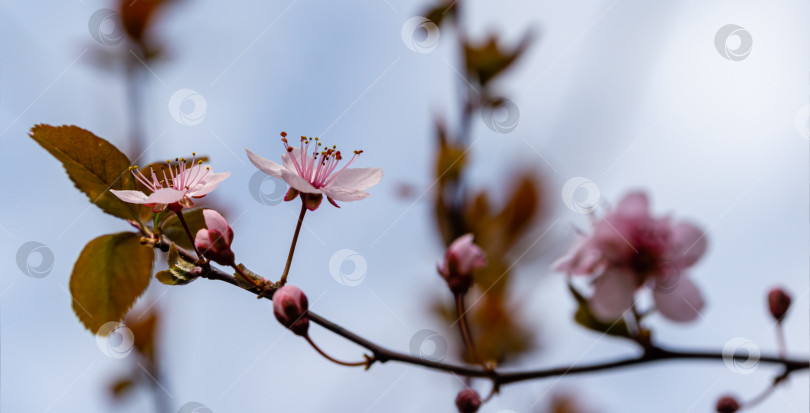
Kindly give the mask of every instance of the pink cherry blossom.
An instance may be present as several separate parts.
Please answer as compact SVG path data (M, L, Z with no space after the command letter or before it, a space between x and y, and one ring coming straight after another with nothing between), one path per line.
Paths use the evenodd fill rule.
M446 280L451 290L454 294L462 294L466 292L472 284L472 272L488 265L484 251L479 247L473 243L473 234L465 234L452 242L445 254L444 261L437 266L438 273Z
M130 171L137 180L149 189L150 194L135 190L109 190L121 200L130 203L141 204L153 207L154 212L164 211L168 208L174 211L179 211L186 207L193 206L192 198L201 198L213 191L221 182L229 176L231 172L217 173L212 173L209 166L203 167L201 160L196 162L192 159L190 167L186 167L185 159L176 159L175 165L168 161L161 178L152 169L151 176L146 176L135 166L130 167ZM166 175L165 169L169 170L169 175Z
M321 149L322 144L318 138L307 138L302 136L300 147L291 147L286 138L286 133L282 132L282 139L286 151L282 156L282 165L262 157L246 149L247 156L257 168L269 175L282 179L291 187L284 200L293 200L298 193L312 194L307 203L310 210L317 209L324 194L335 207L338 201L346 202L360 200L370 195L365 191L381 181L384 172L379 168L348 168L363 151L354 151L354 155L342 168L338 169L340 162L343 158L341 152L336 147Z
M233 237L233 232L224 217L215 210L205 209L203 214L207 228L198 230L195 239L195 248L207 258L223 265L232 265L234 262L234 255L230 247Z
M625 196L614 210L594 223L592 234L579 236L568 252L553 264L554 269L574 275L595 275L593 294L589 305L596 316L606 321L615 320L634 304L636 292L643 287L652 288L656 309L665 317L671 320L682 322L694 320L704 305L704 301L697 287L687 276L686 269L695 264L706 251L707 245L703 232L696 226L687 222L674 222L668 217L657 218L650 215L648 198L643 192L632 192Z

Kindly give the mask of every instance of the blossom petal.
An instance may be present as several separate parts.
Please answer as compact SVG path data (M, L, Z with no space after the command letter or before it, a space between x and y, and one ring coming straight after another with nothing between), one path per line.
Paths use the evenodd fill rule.
M323 194L324 193L330 198L336 201L347 202L361 200L371 195L366 192L360 190L356 190L349 188L338 188L329 186L329 187L322 188Z
M632 307L634 300L634 294L636 289L635 276L631 272L619 269L610 268L594 281L594 292L589 302L591 311L599 319L606 322L611 322L620 318L626 310Z
M296 173L285 168L281 169L281 177L286 183L300 192L309 193L322 193L321 191L313 186L307 181Z
M458 238L450 244L447 251L446 258L448 261L451 259L455 260L458 272L464 274L468 274L475 270L485 267L487 263L486 257L484 252L480 247L473 243L473 234L469 233Z
M146 200L146 204L171 204L176 203L183 199L187 191L182 191L176 190L172 188L161 188L149 195Z
M665 318L678 322L686 322L695 320L699 315L705 304L704 300L698 288L689 278L684 276L679 279L677 285L670 289L654 290L653 297L655 301L657 309Z
M362 191L366 190L379 183L383 176L383 171L379 168L348 168L339 173L328 185L331 186L347 188L351 188Z
M694 265L704 254L707 248L707 241L705 235L701 229L695 225L687 222L680 222L671 226L671 235L668 253L670 259L681 268L685 268Z
M199 198L204 196L216 189L220 183L230 176L230 171L219 173L213 173L206 176L200 183L197 187L192 189L189 193L191 196Z
M226 244L230 245L233 237L233 231L229 226L227 220L218 212L212 209L204 209L203 214L207 229L216 231L221 234Z
M203 251L211 249L212 246L211 239L208 229L199 229L195 237L195 246L198 250Z
M649 201L647 195L643 192L637 191L635 192L631 192L624 196L617 206L615 212L625 218L644 218L649 217Z
M113 194L123 201L128 203L143 204L148 203L147 199L148 199L147 195L140 191L130 190L110 190Z
M285 168L281 165L275 162L262 157L258 155L246 148L245 150L248 157L251 162L255 166L260 170L264 172L269 175L279 178L283 178L282 172Z
M304 167L301 164L301 149L296 147L291 147L293 151L287 152L285 151L282 155L282 162L284 166L291 171L297 173L298 169L295 164L298 163L299 166ZM295 160L295 162L292 161Z
M565 272L574 275L583 275L595 273L602 260L601 254L599 250L589 238L578 234L577 238L566 254L556 260L552 265L552 270Z

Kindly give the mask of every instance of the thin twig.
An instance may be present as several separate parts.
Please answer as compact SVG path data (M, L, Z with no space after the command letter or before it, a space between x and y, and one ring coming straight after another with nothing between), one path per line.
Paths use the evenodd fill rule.
M311 321L371 352L375 361L382 363L389 361L396 361L473 378L488 378L497 386L523 381L553 377L558 377L589 372L604 371L637 365L670 360L704 360L721 361L730 356L717 352L671 350L656 346L652 346L639 356L612 361L581 365L506 372L475 367L451 364L393 351L378 345L348 330L309 310L308 315ZM777 356L760 356L759 363L782 365L785 369L785 376L797 371L810 369L810 357L799 359L790 359ZM204 278L221 281L238 286L236 279L232 276L214 268L209 268L202 274ZM165 236L156 246L167 251L171 242ZM193 253L183 248L177 247L178 252L187 259L193 259ZM260 293L252 290L245 290L255 294ZM264 298L273 299L269 295ZM739 357L746 357L741 353Z
M307 211L306 204L304 197L305 195L301 193L301 200L302 202L301 209L292 241L285 267L280 279L280 285L285 285L288 274L290 269L298 238L306 211Z

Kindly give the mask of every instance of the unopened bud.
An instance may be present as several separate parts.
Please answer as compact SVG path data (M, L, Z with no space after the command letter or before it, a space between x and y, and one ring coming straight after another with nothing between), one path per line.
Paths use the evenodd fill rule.
M473 234L466 234L453 241L445 253L444 261L438 265L438 271L445 280L451 290L455 294L463 294L467 292L473 283L472 272L487 265L485 254L482 249L473 243Z
M233 232L224 217L215 210L207 209L203 211L207 229L200 229L197 233L195 239L195 246L200 253L205 257L221 265L230 265L234 263L234 255L230 247L233 237Z
M737 412L740 408L739 404L735 398L731 396L725 396L720 398L717 402L716 407L716 411L719 413L733 413Z
M768 304L771 315L778 321L780 321L784 318L790 307L791 302L791 298L782 288L772 288L768 294Z
M298 287L290 285L285 285L277 290L273 296L273 306L275 316L281 324L288 328L294 333L301 336L306 336L309 325L309 319L307 314L308 306L308 301L306 296Z
M458 409L459 413L474 413L478 411L482 404L482 401L479 395L474 389L466 388L458 393L455 402Z

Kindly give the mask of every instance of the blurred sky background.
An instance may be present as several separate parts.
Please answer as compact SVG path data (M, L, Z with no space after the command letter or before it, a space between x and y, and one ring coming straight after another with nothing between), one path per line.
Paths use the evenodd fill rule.
M467 2L467 30L478 38L495 31L515 43L528 28L538 35L528 53L496 86L521 110L516 130L501 135L474 121L473 186L499 188L517 165L532 165L547 176L552 217L541 230L560 218L538 246L540 258L520 267L514 288L527 301L520 316L539 325L541 350L517 363L525 367L558 366L637 354L635 345L589 332L571 322L574 306L563 277L548 270L550 261L568 248L575 227L587 228L587 218L566 208L559 194L567 179L582 176L598 185L604 204L614 204L629 188L648 190L656 213L691 219L708 229L709 252L691 273L708 301L702 320L681 326L654 315L650 320L657 342L677 347L720 350L733 337L749 339L764 353L775 353L776 343L765 305L765 293L773 285L785 285L794 295L794 307L785 324L789 351L799 358L810 352L808 305L809 203L807 122L800 117L810 95L809 4L798 0L653 2L634 0ZM298 210L297 204L263 205L252 198L247 185L255 170L244 154L245 146L273 160L282 153L278 132L319 136L344 148L366 150L356 165L382 167L386 174L369 199L336 209L326 204L306 218L293 265L292 282L307 291L312 309L380 344L405 352L416 331L441 328L425 307L426 299L446 292L434 269L444 250L432 223L430 194L417 201L396 196L400 184L409 184L420 194L432 184L434 115L454 116L460 69L454 42L441 40L432 53L414 53L402 43L401 26L430 5L422 0L230 2L184 0L171 5L156 24L170 58L152 65L144 93L147 160L209 153L213 170L233 172L212 197L229 206L237 259L269 277L283 267ZM0 409L5 412L141 412L153 409L148 392L141 389L129 404L113 404L106 385L130 364L104 355L74 315L67 290L70 271L83 245L98 235L131 229L123 222L100 212L70 182L61 165L26 135L34 123L75 124L126 148L127 122L123 74L94 67L89 51L101 47L89 34L88 21L96 10L114 5L103 1L0 2L0 171L4 192L0 220L3 275L0 279ZM202 281L174 288L153 282L137 307L154 301L166 313L162 330L164 382L174 409L194 400L217 412L424 411L451 412L460 381L453 376L395 363L374 365L370 372L333 366L284 329L271 316L271 304L222 283ZM765 387L779 369L764 364L748 375L734 373L721 362L667 362L635 368L510 385L480 410L485 413L543 411L553 393L568 392L593 412L711 412L718 396L730 392L749 398ZM808 373L802 371L754 412L808 411ZM365 279L355 287L340 285L329 275L329 257L343 248L359 252L369 265ZM168 112L169 97L183 87L199 92L208 104L203 121L195 126L180 125ZM27 241L41 242L54 252L54 268L44 279L25 276L15 263L17 249ZM727 60L715 49L715 32L729 23L744 27L754 39L751 53L742 61ZM361 350L315 326L311 332L322 347L345 359L357 358Z

